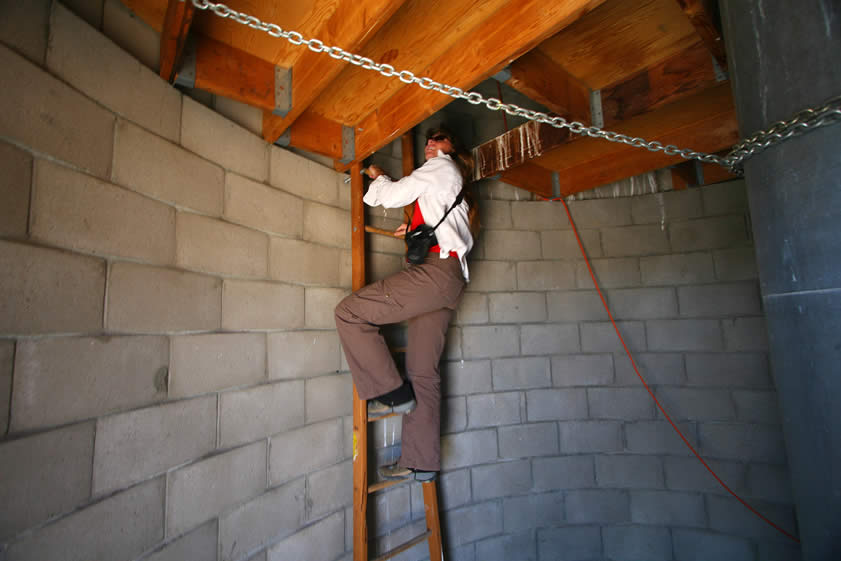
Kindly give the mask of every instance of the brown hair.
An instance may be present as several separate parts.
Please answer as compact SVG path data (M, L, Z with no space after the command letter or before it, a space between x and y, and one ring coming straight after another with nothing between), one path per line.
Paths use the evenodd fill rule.
M453 159L462 175L463 185L464 199L467 203L469 208L468 214L469 226L472 234L475 239L480 229L480 221L476 199L473 192L473 184L474 162L472 155L446 125L441 125L437 127L429 129L426 134L427 140L433 136L438 135L445 135L450 141L454 150Z

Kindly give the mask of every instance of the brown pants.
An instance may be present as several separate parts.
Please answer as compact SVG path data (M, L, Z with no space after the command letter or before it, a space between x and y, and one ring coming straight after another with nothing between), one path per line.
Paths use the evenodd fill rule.
M443 260L436 254L431 254L422 265L411 265L405 270L366 286L347 297L335 309L335 319L342 345L360 399L371 399L398 388L403 383L385 341L379 331L379 326L408 320L408 346L406 354L407 374L416 396L417 408L403 419L400 466L432 471L440 471L440 406L441 400L439 364L450 319L461 298L465 285L458 259L451 257Z

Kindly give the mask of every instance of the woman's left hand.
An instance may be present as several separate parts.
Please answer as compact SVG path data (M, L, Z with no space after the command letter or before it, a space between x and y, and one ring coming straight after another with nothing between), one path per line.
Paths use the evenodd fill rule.
M378 166L374 165L369 165L365 171L369 178L374 179L384 174L383 170Z
M402 223L393 233L397 236L404 236L408 228L408 224L406 223Z

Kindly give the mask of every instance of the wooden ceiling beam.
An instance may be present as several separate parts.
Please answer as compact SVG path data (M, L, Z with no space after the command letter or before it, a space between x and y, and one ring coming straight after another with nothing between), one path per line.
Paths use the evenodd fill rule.
M167 6L160 38L159 76L171 83L173 81L182 57L193 18L195 9L192 3L179 0L168 0Z
M448 51L419 74L465 89L475 86L481 80L498 72L512 60L520 57L546 38L567 26L602 3L604 0L571 0L564 2L546 2L542 0L523 0L507 4L450 47ZM355 158L359 160L368 156L450 102L452 98L436 92L425 90L413 84L402 87L375 111L357 124Z
M478 180L493 176L526 163L550 150L557 148L568 140L570 133L567 129L560 129L546 124L530 121L509 131L474 148L472 152L475 164L475 170L474 178Z
M539 50L535 49L522 56L509 66L510 76L505 83L529 98L543 105L551 111L570 120L590 123L590 90L584 84L573 77L563 68Z
M545 198L552 198L554 194L553 172L532 163L526 163L515 168L502 172L499 178L502 181L533 193Z
M678 4L689 19L709 52L723 69L727 68L726 52L723 39L718 27L715 14L715 0L677 0Z
M263 121L263 138L273 144L327 87L348 63L333 58L325 53L315 53L304 47L298 47L306 50L293 66L292 79L292 107L284 116L278 116L269 111L264 112ZM341 2L327 22L318 38L327 45L339 45L347 51L355 52L362 48L392 16L405 0L350 0Z

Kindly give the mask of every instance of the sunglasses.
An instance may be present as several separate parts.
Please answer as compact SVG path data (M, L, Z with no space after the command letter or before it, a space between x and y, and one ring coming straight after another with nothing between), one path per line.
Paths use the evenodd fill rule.
M450 140L448 136L442 134L438 134L428 138L428 140L432 140L438 142L440 142L446 140Z

